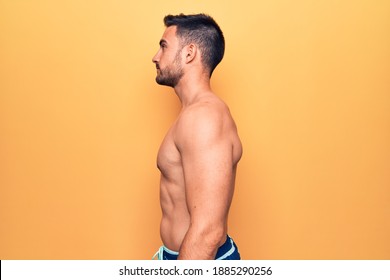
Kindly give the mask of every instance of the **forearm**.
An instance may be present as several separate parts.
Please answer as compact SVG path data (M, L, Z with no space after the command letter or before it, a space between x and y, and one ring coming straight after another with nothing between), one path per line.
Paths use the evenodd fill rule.
M190 227L182 243L179 253L178 259L183 260L214 260L219 247L224 241L223 238L227 235L223 233L223 229L216 229L204 231L200 231Z

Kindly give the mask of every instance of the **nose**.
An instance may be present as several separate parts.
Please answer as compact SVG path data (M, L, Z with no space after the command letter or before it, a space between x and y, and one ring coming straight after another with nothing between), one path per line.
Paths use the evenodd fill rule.
M152 62L156 64L157 62L158 64L159 58L159 54L160 52L159 51L153 56L152 61Z

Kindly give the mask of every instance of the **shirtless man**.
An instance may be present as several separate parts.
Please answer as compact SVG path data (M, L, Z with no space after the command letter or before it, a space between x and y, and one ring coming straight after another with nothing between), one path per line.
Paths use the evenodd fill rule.
M180 114L167 133L158 152L157 165L161 172L160 195L162 214L160 233L164 246L155 254L160 259L241 259L237 247L227 233L228 214L233 195L237 164L242 156L242 147L235 124L226 104L212 92L210 85L211 74L223 57L224 51L224 38L221 30L212 18L204 14L188 15L175 16L169 15L164 18L166 29L160 41L160 47L153 59L157 70L156 83L172 87L180 100L182 107Z

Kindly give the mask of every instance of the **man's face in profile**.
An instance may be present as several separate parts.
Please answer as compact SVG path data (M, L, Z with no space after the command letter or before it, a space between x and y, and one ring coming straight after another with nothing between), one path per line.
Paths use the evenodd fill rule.
M165 86L175 87L178 83L183 75L183 71L181 61L181 47L179 39L176 35L176 26L171 26L167 27L160 41L160 47L158 51L152 60L154 64L155 63L157 71L156 82L161 85L167 85Z

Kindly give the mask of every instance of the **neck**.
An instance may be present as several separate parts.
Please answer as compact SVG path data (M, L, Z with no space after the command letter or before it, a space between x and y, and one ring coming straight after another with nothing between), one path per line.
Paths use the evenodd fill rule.
M212 93L210 82L210 79L204 75L200 76L194 76L184 75L178 84L174 88L176 94L180 100L183 108L189 106L197 101L201 96L208 95Z

